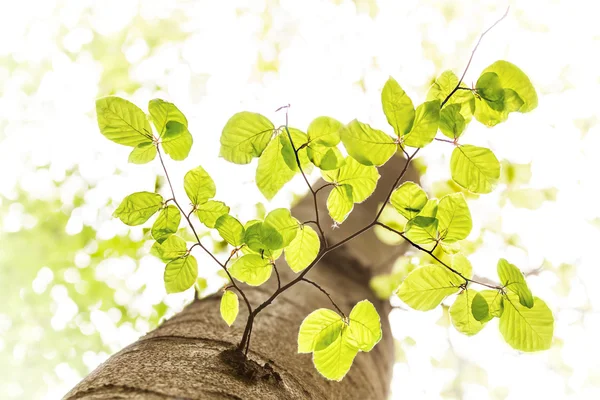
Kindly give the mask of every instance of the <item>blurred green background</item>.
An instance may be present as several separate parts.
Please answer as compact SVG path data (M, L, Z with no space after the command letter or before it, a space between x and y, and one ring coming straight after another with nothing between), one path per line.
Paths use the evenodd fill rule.
M496 258L503 256L527 272L533 291L543 297L556 314L555 343L550 351L529 356L513 351L491 327L472 339L450 330L446 307L427 313L404 311L398 301L390 317L398 347L391 398L522 399L600 398L600 291L594 289L600 277L595 247L600 239L600 213L597 206L600 136L596 95L600 87L600 33L594 1L538 1L519 2L472 1L316 0L213 1L55 0L12 2L0 16L0 307L0 399L57 399L111 354L133 341L185 305L194 293L167 296L162 285L162 264L149 255L150 242L143 227L128 228L110 215L125 194L162 185L158 165L127 165L127 151L102 138L95 123L94 104L96 97L112 94L123 96L143 107L155 96L174 102L188 117L195 143L187 162L168 165L177 182L186 170L202 163L216 181L220 197L243 219L290 203L304 192L303 182L295 180L271 202L265 204L253 182L254 168L234 166L217 158L220 131L230 115L243 109L260 112L277 122L284 117L274 110L290 102L290 124L304 130L315 116L329 115L346 122L356 117L377 127L386 127L378 96L387 76L393 75L413 99L423 99L430 84L444 69L462 73L477 37L511 5L509 16L483 40L465 81L470 84L484 67L501 58L517 64L530 76L540 95L539 109L528 115L511 115L509 121L490 130L473 122L464 140L491 148L503 161L503 183L490 195L469 198L475 225L467 246L477 275L494 278ZM449 180L449 150L442 142L430 146L419 160L424 187L436 196L458 190ZM396 261L394 272L373 282L375 288L386 297L419 260L411 255ZM206 294L215 290L224 282L210 263L199 260L201 278L206 279ZM217 238L205 231L207 244L219 253Z

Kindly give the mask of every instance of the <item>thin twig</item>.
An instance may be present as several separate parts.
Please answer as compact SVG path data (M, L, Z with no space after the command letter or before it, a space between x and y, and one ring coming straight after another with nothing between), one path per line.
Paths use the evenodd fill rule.
M343 317L345 319L346 319L346 315L345 314L338 306L332 298L330 294L328 292L315 282L306 278L303 278L302 281L306 282L314 286L315 287L328 297L330 301L332 304Z

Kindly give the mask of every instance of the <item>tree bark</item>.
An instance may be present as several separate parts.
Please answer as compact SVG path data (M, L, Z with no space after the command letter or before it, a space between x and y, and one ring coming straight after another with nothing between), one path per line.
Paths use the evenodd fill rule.
M333 308L326 296L310 284L300 282L282 294L255 319L247 362L232 349L240 342L248 312L240 300L240 314L231 329L222 321L219 311L220 293L194 301L178 314L134 343L109 358L67 394L64 399L286 399L387 399L394 358L393 341L388 321L389 303L378 300L369 288L369 280L372 275L387 272L394 258L406 249L404 245L391 247L379 241L370 230L325 256L306 276L327 290L340 308L347 314L359 300L368 299L377 307L382 319L383 338L371 352L358 354L348 375L340 382L328 381L320 375L313 366L310 354L297 354L297 333L302 320L318 307ZM406 161L394 156L380 171L382 175L374 195L360 205L340 227L333 229L325 207L328 188L319 193L319 205L322 222L329 243L335 243L371 222ZM268 283L260 287L242 286L253 307L263 302L276 289L276 279L273 275ZM291 212L301 221L314 220L313 198L309 194ZM283 284L295 276L281 257L277 263ZM414 172L410 168L404 179L415 180Z

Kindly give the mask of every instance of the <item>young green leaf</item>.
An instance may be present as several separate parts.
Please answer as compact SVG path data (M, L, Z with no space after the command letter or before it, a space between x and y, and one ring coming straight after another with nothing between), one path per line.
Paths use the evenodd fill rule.
M134 226L143 224L163 206L163 197L157 193L147 192L136 192L126 197L114 212L112 216L119 218L124 223L131 226Z
M300 225L297 219L291 216L290 211L285 208L279 208L272 211L267 215L261 228L261 234L264 242L264 233L268 227L280 234L282 240L281 247L268 247L274 250L288 246L296 236Z
M180 223L181 217L179 209L176 206L170 205L161 211L154 223L151 230L152 237L159 243L163 243L169 236L177 232Z
M421 148L432 142L437 132L440 115L440 102L437 100L433 100L424 103L418 106L415 112L414 122L409 133L402 137L403 143L407 146Z
M381 95L382 106L388 122L393 127L397 137L402 137L410 131L415 119L415 111L413 103L408 95L404 91L394 78L390 77L383 87Z
M497 74L501 87L512 90L516 93L523 103L516 111L523 112L521 113L528 112L536 108L538 103L538 99L536 91L527 75L515 65L507 61L499 60L486 68L482 73L483 74L490 72Z
M472 278L473 273L472 270L472 266L470 262L467 257L462 254L455 254L452 258L451 264L452 268L462 274L465 278L469 279Z
M188 121L184 115L173 103L167 102L161 99L152 99L148 105L148 110L153 123L161 139L167 131L167 123L170 121L174 121L186 127L188 126Z
M504 309L504 304L503 297L501 293L495 290L488 289L483 291L479 292L481 296L483 296L487 303L489 308L489 314L488 318L490 319L494 317L501 317Z
M241 112L232 116L225 125L220 140L221 145L220 156L233 163L240 164L248 164L255 157L260 157L270 140L274 130L274 126L270 120L260 114L249 112Z
M532 294L521 271L515 266L504 259L499 259L497 266L498 275L502 284L507 290L519 296L519 302L524 306L531 309L534 305L534 302Z
M239 281L254 286L259 286L268 280L272 272L272 265L270 260L263 258L259 255L249 254L239 258L233 263L229 269L230 274Z
M461 145L454 148L451 158L450 166L452 177L455 182L462 187L472 192L484 194L492 191L500 176L500 164L492 151L488 149L471 145Z
M327 347L321 350L316 350L313 354L313 362L317 370L327 379L337 381L341 381L349 370L358 351L358 349L353 345L353 341L349 339L349 329L343 324L341 333L336 340Z
M493 72L486 72L480 76L476 84L477 95L486 102L490 108L496 111L504 111L504 90L501 85L500 80L497 74Z
M216 193L216 187L214 182L208 173L200 166L199 166L194 169L188 171L184 177L184 188L187 195L193 205L197 206L205 203L210 199L214 197Z
M456 139L460 137L464 131L466 127L466 121L461 112L461 104L452 104L443 108L440 113L439 129L443 134L451 139Z
M222 216L228 214L231 208L220 201L210 200L196 207L195 213L200 221L206 226L210 228L214 228L217 220Z
M292 179L296 172L290 169L283 156L282 151L285 140L283 134L280 134L268 144L259 159L255 179L257 187L266 198L270 200L282 189L284 185ZM294 163L296 163L295 156L294 157Z
M165 133L162 135L161 144L166 154L168 154L173 160L180 161L185 159L189 155L193 142L193 138L186 126L176 121L167 121L166 126Z
M400 299L409 306L414 309L422 311L427 311L433 309L439 305L443 299L452 294L458 292L460 285L465 282L459 277L455 275L441 266L435 265L430 265L415 269L407 276L400 286L397 292Z
M152 141L153 137L150 125L145 114L142 110L132 103L119 97L110 96L101 98L96 101L96 109L98 125L101 132L106 138L119 144L134 147L142 143Z
M247 254L257 254L268 258L277 259L281 254L281 250L283 242L283 238L275 228L269 226L263 227L263 222L257 221L250 221L245 226L245 231L244 240L247 245L242 248L242 251ZM276 247L276 249L272 249L268 246Z
M153 160L157 153L156 145L152 142L144 142L137 145L132 151L129 156L128 161L134 164L145 164Z
M225 290L221 298L220 307L220 312L221 316L226 323L230 326L233 324L237 317L239 310L239 300L237 294L229 290Z
M320 350L325 348L332 344L340 336L344 323L341 316L332 310L322 308L311 312L303 321L300 327L298 337L298 353L310 353L316 350Z
M368 166L373 165L380 166L387 162L396 152L397 145L393 138L381 131L372 128L367 124L362 123L356 120L354 120L340 130L340 137L346 149L350 155L360 163Z
M175 235L171 235L166 238L162 243L156 242L153 245L151 249L151 254L159 258L165 262L171 261L175 259L183 257L187 252L187 244L185 240Z
M405 234L408 239L417 244L425 244L434 242L438 240L438 226L439 222L438 219L433 217L418 216L408 221L405 227Z
M451 320L455 328L460 332L466 335L471 336L477 334L485 325L485 323L478 320L474 317L472 310L472 306L474 298L477 292L471 289L467 289L457 296L456 300L449 309Z
M352 210L354 205L352 190L352 186L344 183L343 185L335 186L330 193L327 200L327 208L330 215L333 220L341 224L347 217Z
M382 338L382 333L380 320L380 316L372 303L367 300L363 300L356 304L353 308L349 316L349 339L355 347L362 351L367 352L371 350Z
M438 100L442 103L459 83L459 78L451 71L449 70L444 72L439 76L431 87L427 94L426 101ZM475 109L475 99L471 91L465 90L458 90L450 97L444 106L444 108L448 107L454 104L460 105L460 112L466 122L469 122Z
M306 146L308 143L308 136L303 132L294 128L289 128L286 130L284 129L283 133L279 135L282 147L281 152L285 162L290 170L297 172L299 171L298 165L298 161L296 158L295 151L298 151L298 158L303 169L309 165L310 161L307 155L307 150ZM289 138L291 136L293 142L293 146ZM289 136L287 132L289 129Z
M500 318L499 329L505 340L509 345L518 350L529 352L545 350L550 348L552 342L554 327L554 318L552 312L542 300L536 297L534 299L534 304L532 308L527 308L520 304L518 296L514 294L509 294L504 297L504 310Z
M321 170L326 171L334 170L340 168L344 163L344 158L340 150L336 147L328 147L319 143L310 143L307 148L307 155L310 161Z
M354 203L360 203L366 200L374 191L380 176L375 166L366 166L358 162L349 156L347 157L343 166L337 170L329 172L324 172L322 175L326 181L336 183L340 185L346 184L352 186L352 197Z
M166 266L164 274L164 280L167 293L175 293L185 291L194 285L198 275L197 263L196 258L190 255L186 255L186 256L172 260Z
M307 131L308 139L309 144L319 144L326 147L335 147L340 141L340 137L339 132L342 127L342 123L332 118L323 116L314 119L310 124Z
M412 219L418 215L427 203L428 199L427 195L419 185L409 181L404 183L394 191L390 199L392 206L403 216L408 220Z
M465 239L471 231L472 227L472 221L469 209L462 193L455 193L444 196L439 202L438 205L437 219L439 219L438 230L443 241L447 243L453 243L457 241Z
M475 320L479 321L484 323L491 320L492 316L490 313L490 308L485 297L480 293L476 292L472 300L471 311Z
M245 230L243 225L235 218L230 215L226 214L219 217L215 223L215 227L218 231L220 235L225 241L233 246L239 246L243 244L244 240Z
M292 270L297 273L305 269L318 255L320 248L320 241L318 235L310 226L304 225L297 234L296 236L285 249L285 260Z

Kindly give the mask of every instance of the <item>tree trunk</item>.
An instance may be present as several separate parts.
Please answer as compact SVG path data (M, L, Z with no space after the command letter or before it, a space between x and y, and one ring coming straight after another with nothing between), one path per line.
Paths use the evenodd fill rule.
M383 338L371 352L358 354L350 371L342 382L331 382L319 375L312 363L311 354L297 354L297 334L301 322L311 312L320 307L333 308L326 296L311 285L301 282L285 292L256 317L251 338L248 362L231 350L240 342L248 312L240 300L240 314L231 329L222 321L219 311L220 293L194 301L176 316L108 359L67 394L66 399L358 399L387 399L394 358L393 341L387 317L390 304L378 300L369 288L369 279L373 274L387 272L394 257L405 251L405 246L390 247L384 244L369 230L326 256L307 276L322 286L346 314L359 300L368 299L375 304L382 318ZM325 205L326 193L319 193L320 214L329 243L335 243L369 223L406 162L394 156L380 171L382 175L375 194L361 204L339 228L332 229ZM242 286L251 303L256 306L266 299L276 287L275 276L268 283L260 287ZM306 196L291 212L301 221L314 219L313 196ZM294 275L282 258L278 262L282 282L288 282ZM414 173L409 170L406 178L415 180Z

